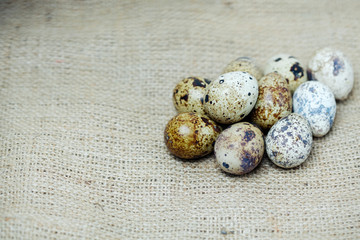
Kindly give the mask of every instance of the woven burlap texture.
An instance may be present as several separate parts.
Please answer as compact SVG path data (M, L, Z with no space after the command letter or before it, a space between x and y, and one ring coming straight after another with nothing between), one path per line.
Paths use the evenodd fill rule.
M360 1L231 1L61 1L13 1L3 0L0 4L0 239L295 239L360 239L360 81L360 24ZM306 65L314 51L325 46L332 46L343 51L353 63L355 75L355 86L347 101L337 102L337 116L331 132L323 138L315 138L310 158L298 168L286 170L277 167L265 157L255 172L238 177L231 176L221 171L212 155L196 161L183 161L169 154L163 141L163 132L166 124L176 113L172 103L172 90L178 81L187 76L198 76L215 79L227 63L240 56L254 57L263 68L267 59L278 53L288 53L297 57Z

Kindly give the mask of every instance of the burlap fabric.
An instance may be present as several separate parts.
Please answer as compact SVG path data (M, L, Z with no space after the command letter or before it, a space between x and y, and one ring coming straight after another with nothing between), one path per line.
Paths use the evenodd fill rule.
M360 136L360 86L359 82L360 46L360 1L202 1L13 1L3 0L0 4L0 239L295 239L360 239ZM297 169L285 170L275 167L266 157L254 172L237 178L224 173L217 167L213 154L198 161L183 161L170 155L163 142L163 132L166 122L176 114L172 102L172 89L181 78L193 75L214 79L228 62L240 56L254 57L262 65L274 54L287 52L307 63L314 50L325 46L333 46L345 52L353 64L355 72L355 86L348 100L338 103L334 128L325 138L316 138L310 158Z

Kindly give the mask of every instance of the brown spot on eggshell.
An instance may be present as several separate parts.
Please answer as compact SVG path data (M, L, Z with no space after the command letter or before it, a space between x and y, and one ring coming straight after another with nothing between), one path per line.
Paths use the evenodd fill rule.
M211 120L205 117L201 117L202 120L206 125L207 126L211 124L210 121Z
M188 101L188 94L184 94L186 95L180 97L180 100Z
M208 102L209 100L209 95L206 95L205 98L205 102Z
M204 80L194 77L193 76L193 81L192 85L195 87L200 87L205 88L206 86L206 82L204 82Z
M302 67L301 67L299 62L294 63L290 69L291 73L292 72L294 76L294 81L298 80L298 79L303 77L304 75L304 71Z
M249 130L245 131L244 141L245 140L247 142L251 141L255 136L255 135L254 131L250 130Z
M333 75L335 76L339 75L339 72L342 71L343 71L344 66L344 62L338 57L337 57L333 59Z

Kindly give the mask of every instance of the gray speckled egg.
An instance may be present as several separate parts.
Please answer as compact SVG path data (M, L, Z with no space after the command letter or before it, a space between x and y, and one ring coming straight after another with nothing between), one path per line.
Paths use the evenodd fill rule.
M303 116L293 113L288 116L281 119L271 128L266 137L266 148L267 154L271 161L278 166L284 168L292 168L297 166L303 163L307 159L310 154L312 146L313 140L311 128L307 120Z
M258 97L258 84L256 79L251 75L245 72L232 72L226 73L220 76L207 87L205 96L204 97L204 101L205 111L210 118L219 123L228 124L238 122L246 116L248 115L255 105Z
M295 92L293 98L293 102L294 112L299 114L306 118L310 124L312 132L315 137L322 137L328 133L333 124L336 112L336 103L335 98L330 88L320 82L316 81L309 81L300 85Z
M176 86L173 91L173 102L176 109L179 113L184 112L195 112L201 114L205 114L203 102L203 95L204 97L206 87L210 84L211 81L207 79L198 77L189 77L180 81Z
M260 79L259 84L259 94L257 102L254 108L250 114L251 121L260 126L264 130L268 130L280 119L288 115L292 112L292 98L289 86L284 77L277 73L273 72L266 75Z
M240 57L235 60L231 62L224 68L223 73L224 74L225 73L237 71L241 71L246 72L253 76L258 80L263 76L263 72L260 69L256 64L255 60L251 58L247 57Z
M290 90L292 94L293 94L297 87L302 83L306 81L307 81L307 77L306 72L299 61L299 60L292 56L287 54L278 54L269 59L264 70L264 74L267 74L271 72L277 72L285 77L289 85Z
M354 74L352 66L350 62L344 55L341 51L327 47L316 51L314 55L311 59L309 63L308 70L309 79L313 79L322 82L330 88L334 94L335 98L339 100L343 100L347 98L353 87L354 81Z
M206 116L194 113L181 113L177 115L170 120L166 126L164 133L164 140L167 147L170 152L176 156L181 158L188 159L193 159L201 157L207 155L213 151L213 145L216 139L221 131L221 127L220 127Z
M263 135L260 129L249 123L241 122L242 123L237 123L224 130L219 136L215 143L214 151L217 161L220 166L220 168L226 172L239 175L247 173L251 171L261 162L264 152L264 140Z

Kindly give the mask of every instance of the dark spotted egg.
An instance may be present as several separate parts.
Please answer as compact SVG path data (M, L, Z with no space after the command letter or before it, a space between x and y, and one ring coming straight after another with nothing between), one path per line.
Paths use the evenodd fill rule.
M262 71L257 65L254 59L247 57L240 57L235 60L231 62L224 68L223 73L224 74L225 73L237 71L243 71L248 73L255 77L258 80L263 77L263 73Z
M329 87L320 82L316 81L307 81L298 87L294 94L293 101L294 112L299 114L306 118L309 122L312 129L312 132L315 137L321 137L327 134L332 126L335 118L336 110L336 103L334 95Z
M221 127L220 127L206 116L194 113L180 113L171 119L166 126L164 133L164 137L165 143L169 151L174 155L181 158L188 159L192 159L199 158L208 154L212 152L214 143L221 131Z
M257 102L255 106L250 115L250 120L259 126L264 130L267 131L279 120L284 117L289 115L292 111L292 98L289 86L284 77L277 73L273 72L266 75L260 79L259 84L259 94Z
M297 166L303 163L307 159L310 154L312 148L313 138L310 125L306 119L302 116L295 113L293 113L288 116L281 119L271 128L266 137L266 148L267 154L271 161L278 166L284 168L292 168Z
M315 53L311 60L310 60L308 68L309 78L320 81L326 85L331 89L334 94L335 98L339 100L343 100L347 98L353 87L354 81L354 73L353 68L349 60L344 55L341 51L332 48L326 47L315 52Z
M255 77L245 72L237 71L239 72L232 72L226 73L220 76L207 87L204 100L205 111L210 118L217 122L225 124L230 124L238 122L248 115L255 105L258 97L258 83Z
M216 141L214 149L215 155L220 168L226 172L239 175L247 173L251 171L261 162L264 152L264 141L263 134L260 129L249 123L245 122L241 122L232 125L221 133Z
M266 65L264 70L264 74L267 74L271 72L277 72L282 75L283 75L289 85L291 93L293 94L297 87L304 82L307 81L307 75L305 70L299 60L297 59L293 56L286 54L278 54L269 59Z
M187 77L189 78L182 79L176 86L173 91L173 102L176 109L179 113L184 112L194 112L202 114L205 114L204 107L203 102L204 104L204 99L203 99L205 92L206 87L210 84L211 81L207 79L199 77Z

